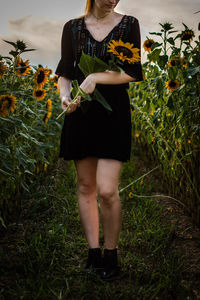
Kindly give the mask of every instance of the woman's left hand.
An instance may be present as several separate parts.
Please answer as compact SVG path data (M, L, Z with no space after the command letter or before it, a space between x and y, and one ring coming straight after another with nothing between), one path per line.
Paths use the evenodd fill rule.
M89 74L81 84L80 87L86 94L92 94L94 92L96 85L95 77L95 73L91 73L93 74Z

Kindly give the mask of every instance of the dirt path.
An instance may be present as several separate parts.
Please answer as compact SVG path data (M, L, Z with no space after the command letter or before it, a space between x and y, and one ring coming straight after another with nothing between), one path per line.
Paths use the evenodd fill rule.
M172 238L169 244L169 253L174 250L180 252L180 254L184 259L184 263L182 267L182 283L190 294L195 294L196 296L195 300L200 300L200 228L193 224L192 220L183 209L183 206L174 200L162 197L154 198L163 208L162 214L167 224L172 224L174 228ZM20 254L20 249L16 250L14 245L24 239L25 227L24 229L25 224L20 224L12 223L8 228L6 232L2 235L0 244L2 251L0 251L0 255L4 255L4 263L8 272L8 274L4 276L3 281L0 281L0 290L5 289L5 282L7 286L12 286L14 280L20 280L21 276L23 279L23 250ZM145 180L149 180L149 184L151 184L152 176L154 177L155 187L153 191L154 194L167 194L160 183L160 174L155 172L147 176ZM138 157L134 158L138 168L138 174L144 174L149 170L149 166ZM14 265L15 270L12 269ZM18 278L14 277L18 275ZM179 299L183 300L187 299Z
M184 209L184 207L175 200L163 197L154 199L163 207L163 217L167 223L171 223L174 228L174 233L173 238L169 247L169 251L173 249L179 251L184 260L184 264L182 268L182 274L184 279L182 281L183 285L189 290L191 287L198 300L200 299L200 229L192 220L192 219ZM164 189L160 183L160 175L155 173L150 176L154 176L154 180L157 186L155 194L162 194L167 195L167 193ZM138 156L138 164L141 169L141 173L147 172L147 165ZM147 181L151 177L147 178Z

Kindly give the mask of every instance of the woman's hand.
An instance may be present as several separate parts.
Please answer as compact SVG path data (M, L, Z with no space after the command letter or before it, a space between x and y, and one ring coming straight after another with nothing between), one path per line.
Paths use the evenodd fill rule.
M77 100L76 103L70 103L73 101L70 96L63 96L61 99L61 105L63 110L65 110L69 105L69 108L66 113L67 114L69 114L76 110L76 108L80 106L80 102L81 98L80 96L76 98L78 99Z
M80 87L86 94L92 94L96 86L95 74L93 73L91 74L89 74L81 84ZM81 96L78 96L77 99L76 103L70 103L73 101L70 96L62 96L61 99L62 104L62 109L65 110L69 105L69 108L66 113L67 114L69 114L75 111L77 107L79 107L80 106Z
M80 87L86 94L92 94L94 92L96 85L95 73L91 73L93 74L89 74L81 84Z

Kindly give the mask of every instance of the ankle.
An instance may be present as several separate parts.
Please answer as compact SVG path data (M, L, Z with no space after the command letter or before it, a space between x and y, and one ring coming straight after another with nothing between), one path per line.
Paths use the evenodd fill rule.
M94 251L98 249L100 249L100 247L91 247L87 248L90 249Z
M116 252L117 251L117 247L113 248L104 248L104 252L105 251L109 253Z

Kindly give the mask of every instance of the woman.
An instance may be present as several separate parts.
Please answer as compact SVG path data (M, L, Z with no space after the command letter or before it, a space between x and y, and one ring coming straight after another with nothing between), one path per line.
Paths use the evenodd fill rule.
M64 26L62 35L61 58L55 73L59 76L58 82L63 111L72 102L71 93L71 82L76 78L84 92L91 95L96 87L110 105L113 111L109 113L97 100L81 103L79 98L77 103L70 106L65 118L61 136L60 152L59 156L67 160L74 160L77 174L77 192L80 217L89 248L86 270L101 274L101 278L105 280L113 280L119 273L117 251L122 215L121 203L118 192L118 184L122 163L130 159L131 137L131 129L130 106L127 90L129 81L142 81L142 74L141 63L130 64L125 61L122 67L125 73L114 71L93 73L85 78L78 66L82 51L91 56L96 56L107 63L111 55L107 50L108 43L112 40L121 40L125 42L133 43L135 47L140 49L140 32L138 20L133 17L116 13L114 9L119 1L109 0L87 0L85 16L68 21ZM100 202L100 214L104 236L104 255L102 258L99 242L99 220L97 194Z

